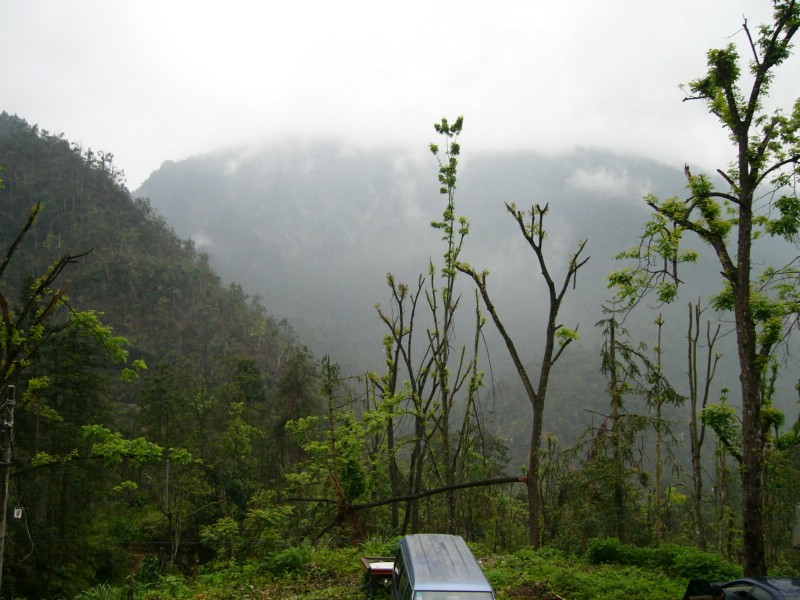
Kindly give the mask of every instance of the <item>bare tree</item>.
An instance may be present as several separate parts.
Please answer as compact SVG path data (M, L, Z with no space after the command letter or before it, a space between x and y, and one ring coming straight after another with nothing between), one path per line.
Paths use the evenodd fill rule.
M528 480L529 538L531 545L538 547L541 543L540 523L541 501L539 474L540 451L542 440L544 410L551 370L567 346L577 338L577 328L571 331L558 322L558 315L567 292L575 283L577 272L589 259L580 257L587 241L579 242L577 251L570 256L564 276L560 284L555 281L546 260L544 249L545 232L544 219L549 209L548 205L535 205L528 211L522 211L513 204L506 203L506 208L517 224L523 236L533 251L548 293L549 302L545 330L544 348L538 376L534 382L513 340L491 299L487 284L488 271L478 272L466 263L458 263L457 268L471 277L475 283L489 313L505 343L532 407L533 413L531 428L528 467Z
M702 507L703 485L702 450L705 438L705 424L699 419L699 415L708 404L710 389L721 355L713 351L722 327L718 324L713 330L710 322L706 322L705 342L705 360L701 380L700 365L700 334L702 327L702 315L704 311L699 302L695 305L689 304L689 321L687 337L688 343L689 407L689 426L693 489L693 508L695 532L695 541L699 548L705 550L707 545Z

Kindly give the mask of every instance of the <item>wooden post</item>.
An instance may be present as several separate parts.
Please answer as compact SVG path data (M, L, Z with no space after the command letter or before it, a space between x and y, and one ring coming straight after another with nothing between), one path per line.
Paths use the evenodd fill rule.
M15 385L8 385L7 399L3 405L2 443L0 447L0 466L3 472L3 494L0 503L0 545L0 591L2 588L2 580L6 525L8 512L8 497L10 473L12 457L13 426L15 399Z

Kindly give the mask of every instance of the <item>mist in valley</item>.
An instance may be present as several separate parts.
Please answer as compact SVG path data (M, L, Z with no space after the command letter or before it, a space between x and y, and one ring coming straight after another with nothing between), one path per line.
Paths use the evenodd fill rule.
M414 289L421 275L429 282L429 263L441 269L445 247L430 221L439 220L446 201L438 190L436 159L428 153L411 154L397 150L362 150L341 142L303 142L217 152L163 165L134 194L148 197L181 237L191 237L225 281L241 283L247 292L260 297L271 314L288 320L300 339L319 357L327 355L351 376L382 370L385 327L378 318L376 304L389 309L388 272ZM549 157L535 152L473 153L466 148L459 166L456 212L471 222L460 259L489 274L488 285L498 311L530 368L538 365L547 309L543 284L535 257L503 203L515 203L521 208L547 204L545 255L556 280L562 277L568 260L581 240L588 240L584 254L591 258L568 295L559 322L578 331L582 339L570 346L556 367L546 409L545 428L568 444L608 412L607 384L600 372L603 308L612 306L613 290L608 288L607 274L624 266L614 256L637 242L649 214L642 198L649 192L661 197L681 196L686 189L684 171L641 158L588 148ZM657 343L656 316L664 316L664 365L676 389L688 394L686 347L689 302L706 304L720 282L713 258L682 269L682 298L671 305L642 305L623 323L632 344L645 344L651 354ZM487 383L482 395L497 427L512 446L512 457L524 456L531 409L502 341L490 321L484 328L484 351L481 360ZM475 296L472 282L462 275L458 344L469 344L474 326ZM724 337L717 349L724 354L713 390L737 389L735 348L731 335ZM783 377L778 400L790 421L797 414L792 376ZM643 401L637 400L627 410L645 412ZM682 409L675 409L675 421L686 421ZM777 242L768 251L782 252Z

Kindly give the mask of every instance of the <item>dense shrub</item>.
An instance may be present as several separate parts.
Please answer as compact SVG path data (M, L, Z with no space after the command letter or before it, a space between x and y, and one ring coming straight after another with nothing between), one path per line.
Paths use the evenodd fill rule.
M674 573L687 579L700 578L715 581L719 581L737 578L742 575L741 567L729 563L719 556L687 547L684 552L675 557Z
M286 549L273 555L269 559L267 568L270 573L277 576L293 574L301 572L312 561L312 551L310 547L305 546Z
M526 590L542 587L570 600L615 600L622 597L673 600L681 596L687 582L654 569L614 564L592 564L583 557L547 548L536 550L525 548L511 555L487 558L483 567L487 577L498 592L498 597L528 597Z
M395 536L397 537L385 538L371 538L365 541L362 548L364 556L394 556L397 551L402 536Z
M475 547L474 551L499 598L530 598L533 590L547 590L569 600L616 600L620 598L647 598L651 600L674 600L683 594L688 577L675 574L679 571L703 571L703 575L715 579L726 579L729 575L719 567L725 564L716 557L678 546L666 546L644 549L622 545L612 540L594 540L591 558L546 548L537 550L528 547L513 554L502 555L488 554ZM197 578L188 581L179 576L163 575L153 582L139 585L135 590L103 586L87 589L80 600L119 600L123 598L142 600L252 600L267 598L292 598L296 600L369 600L369 590L365 582L360 556L391 555L397 541L388 540L384 542L373 541L361 547L335 548L307 545L291 548L242 563L217 561L214 567L200 569ZM375 599L388 600L388 588L380 587ZM653 566L658 559L668 563L673 573Z
M647 569L658 570L668 575L685 579L700 578L711 580L733 579L741 575L741 568L726 561L718 555L700 551L694 548L670 544L666 544L656 547L638 547L620 542L616 539L608 538L590 539L586 560L595 565L605 564L631 566Z

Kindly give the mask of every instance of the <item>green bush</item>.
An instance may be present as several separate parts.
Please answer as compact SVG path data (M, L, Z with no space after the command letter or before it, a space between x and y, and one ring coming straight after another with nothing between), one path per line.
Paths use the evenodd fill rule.
M172 600L184 598L188 598L192 596L192 590L189 583L180 575L168 574L161 576L156 584L150 587L138 597L141 600Z
M362 550L364 556L394 556L398 549L401 536L388 538L370 538L363 543Z
M586 558L590 564L599 565L605 564L631 566L659 571L666 574L684 579L699 578L714 580L732 579L741 575L741 568L726 561L718 555L701 551L694 548L670 544L666 544L656 547L639 547L620 543L618 539L604 538L590 540Z
M633 598L648 598L652 600L673 600L681 596L686 582L653 569L615 564L592 564L580 557L548 548L537 550L526 548L514 554L487 558L484 570L489 580L498 592L498 597L528 597L531 589L551 589L560 596L572 600L615 600L620 597ZM630 549L613 543L595 545L596 557L632 557Z
M104 583L101 583L87 590L81 592L74 596L75 600L118 600L121 598L121 594L120 590Z
M647 598L651 600L673 600L682 596L688 578L699 575L720 580L735 578L739 571L714 555L675 545L665 545L654 548L642 548L621 544L614 540L593 540L590 555L585 557L547 548L537 550L527 547L513 554L499 555L476 553L485 572L500 598L531 597L533 591L546 589L570 600L615 600L619 598ZM296 600L367 600L368 593L359 556L383 556L385 547L378 541L360 547L354 546L340 549L308 544L250 559L244 563L218 561L200 569L197 577L189 579L170 574L162 575L144 589L140 587L132 595L128 590L100 585L82 592L78 600L118 600L134 597L138 600L250 600L269 598L292 598Z
M620 598L640 598L672 600L681 596L685 584L676 582L665 576L660 576L656 573L635 568L603 567L590 571L584 571L577 569L564 569L550 582L559 595L572 600L616 600Z
M303 546L286 549L271 556L265 563L268 572L276 576L283 576L302 572L312 559L312 551L310 547Z
M713 581L720 581L737 578L742 575L742 568L732 564L717 555L707 553L691 548L685 548L683 553L676 556L673 568L673 573L686 579L701 578Z
M589 541L587 552L587 558L591 564L618 564L623 565L636 564L637 561L633 554L633 547L621 543L618 539L612 538L594 538Z

